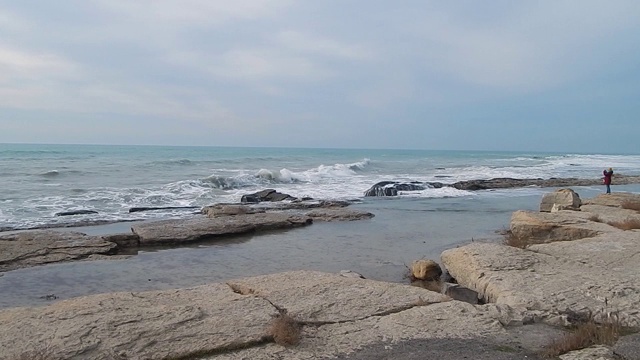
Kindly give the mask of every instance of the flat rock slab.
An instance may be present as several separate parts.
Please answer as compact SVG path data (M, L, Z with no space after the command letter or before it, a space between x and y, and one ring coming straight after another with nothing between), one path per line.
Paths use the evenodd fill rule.
M45 307L15 308L0 311L0 359L26 358L35 351L45 351L49 358L104 359L124 358L137 359L193 358L198 357L261 359L268 358L319 358L325 355L337 355L352 352L361 347L382 342L395 342L420 338L491 338L505 340L507 333L495 318L490 306L477 306L450 300L444 295L406 285L343 277L339 275L307 271L299 271L242 279L224 284L214 284L185 289L127 293L101 294L62 301ZM279 309L285 309L303 325L301 344L293 349L273 344L266 330ZM238 286L247 289L247 295L239 294Z
M614 192L610 194L601 194L593 198L584 200L582 205L599 205L617 207L621 207L623 202L627 201L631 202L640 203L640 194L629 193L623 192Z
M202 216L189 219L166 220L137 224L132 226L132 230L139 238L139 245L179 244L205 240L213 238L270 230L294 228L308 225L312 223L311 217L282 213L257 213L240 215L210 218Z
M494 243L475 243L442 252L442 262L452 276L462 285L477 291L487 301L529 311L534 318L540 318L553 324L565 325L571 311L582 313L590 312L600 320L607 318L612 313L616 313L623 325L636 327L640 325L640 274L637 269L640 262L640 231L619 231L593 238L537 245L532 246L525 250Z
M512 214L510 225L510 230L513 235L520 239L527 239L527 243L531 244L536 243L546 243L556 241L566 241L592 237L602 233L609 232L618 230L604 223L591 220L594 214L581 211L562 210L554 213L526 211L517 211Z
M635 334L626 336L620 338L614 346L613 349L614 354L625 360L640 360L640 334Z
M516 347L509 343L507 331L482 307L454 301L422 306L416 306L407 310L383 316L373 316L355 321L347 321L317 326L304 326L302 342L294 348L285 348L272 344L221 355L208 359L225 360L256 359L279 359L283 360L339 358L344 359L405 359L406 352L400 351L407 342L416 341L423 344L432 343L439 344L438 351L425 354L439 354L448 353L449 359L459 359L457 344L463 343L473 343L468 349L469 354L480 349L494 348L498 354L502 351L511 351ZM433 359L423 354L419 359ZM505 344L500 350L496 344ZM423 345L419 350L427 350Z
M27 231L0 236L0 271L8 271L26 267L59 262L86 259L96 255L103 255L114 254L117 250L117 244L103 239L99 237L89 236L83 233L73 232L61 232L49 230Z
M635 194L619 193L584 200L581 211L564 210L553 213L542 213L518 211L512 215L511 232L531 245L524 250L496 243L474 243L443 252L441 257L444 265L452 276L462 285L477 291L485 301L506 305L514 309L517 316L527 313L533 319L540 318L552 324L566 325L577 316L591 314L598 320L603 321L611 317L618 318L623 326L640 327L640 273L637 268L640 261L640 230L621 230L604 222L640 219L636 211L623 208L624 204L637 201L640 196Z
M225 284L213 284L189 289L132 293L120 293L104 294L67 300L39 308L18 308L0 311L0 359L18 359L41 350L51 355L44 358L111 359L119 358L132 359L155 359L176 358L196 353L214 352L265 342L265 330L272 316L278 311L263 299L235 294Z
M287 310L289 314L304 323L324 324L345 321L352 321L376 315L380 316L405 310L420 304L428 304L451 301L451 299L445 295L419 288L401 284L361 279L347 278L330 274L311 271L295 271L235 280L226 283L238 293L262 297Z
M335 208L326 208L314 209L303 214L314 219L314 221L352 221L368 219L373 218L374 214L368 212L350 209L334 207Z

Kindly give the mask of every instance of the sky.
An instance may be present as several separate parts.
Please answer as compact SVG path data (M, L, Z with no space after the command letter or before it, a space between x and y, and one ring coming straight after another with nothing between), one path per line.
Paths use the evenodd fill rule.
M58 1L22 0L0 2L0 143L128 144L463 150L558 151L592 153L640 153L640 0L444 1L330 0L314 1L274 0L70 0Z

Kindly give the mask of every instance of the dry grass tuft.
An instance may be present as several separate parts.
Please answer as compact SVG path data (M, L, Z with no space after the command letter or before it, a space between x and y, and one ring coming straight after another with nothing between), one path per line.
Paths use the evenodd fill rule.
M622 230L625 230L640 229L640 219L633 218L629 218L623 221L612 222L608 222L609 225L613 226Z
M275 343L284 346L295 346L300 342L301 336L301 326L294 318L282 312L274 318L269 329L269 335L273 337Z
M552 341L547 347L543 354L547 357L553 358L571 351L583 349L596 345L613 345L617 340L621 332L621 327L616 321L612 321L602 324L598 324L592 319L586 322L581 323L573 327L571 333L565 334L562 338Z
M640 212L640 201L628 200L626 200L621 203L621 207L624 209L628 209L633 210Z
M600 223L603 222L599 215L595 214L588 216L587 220Z

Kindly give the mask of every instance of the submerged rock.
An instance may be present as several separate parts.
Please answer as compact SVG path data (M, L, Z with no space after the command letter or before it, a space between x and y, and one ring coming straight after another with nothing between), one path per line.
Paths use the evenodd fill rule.
M290 195L278 192L274 189L266 189L255 193L243 195L241 199L241 203L257 203L265 201L276 202L286 200L292 200L297 198Z
M417 182L405 183L401 183L393 181L383 181L374 185L364 193L364 196L370 197L371 196L397 196L399 191L418 191L425 190L427 187L422 183Z
M148 211L166 210L187 209L196 209L200 207L192 206L164 206L162 207L133 207L128 210L129 213Z
M93 210L70 210L72 211L68 211L60 212L56 213L55 216L70 216L75 215L94 214L98 214L98 212Z

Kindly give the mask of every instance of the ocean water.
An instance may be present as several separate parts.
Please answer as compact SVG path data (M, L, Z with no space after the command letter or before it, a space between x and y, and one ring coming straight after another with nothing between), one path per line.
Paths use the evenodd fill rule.
M572 177L597 178L605 167L613 167L617 173L640 174L640 155L598 155L531 153L443 151L252 148L133 146L0 144L0 226L1 230L22 229L49 226L63 226L101 221L118 221L187 216L194 210L178 210L129 213L129 208L144 206L203 206L221 202L238 202L242 195L270 188L298 197L308 196L319 199L362 200L365 189L382 180L455 182L460 180L485 179L499 177L528 178ZM473 199L483 195L446 187L402 194L401 197L442 198L451 197ZM59 218L56 213L71 210L93 210L99 213Z
M270 188L298 197L309 196L319 199L354 199L352 207L375 213L374 219L353 222L315 223L307 227L195 244L178 248L164 247L140 249L135 256L121 260L82 261L15 270L0 275L0 307L49 304L44 295L54 294L59 299L105 292L180 288L275 272L304 269L327 271L354 270L371 279L402 282L410 261L422 258L438 260L442 251L473 241L501 241L499 230L507 229L512 211L537 209L542 195L554 189L533 187L470 192L447 188L410 192L387 198L363 197L364 191L377 182L385 180L454 182L464 180L500 177L527 178L573 177L598 179L604 167L613 167L615 172L628 175L640 175L640 155L630 155L378 150L286 149L127 146L32 145L0 145L0 186L0 227L8 229L55 225L69 225L101 220L150 220L158 218L191 216L193 211L156 211L128 214L128 208L140 206L201 206L219 202L238 202L243 194ZM68 229L93 234L128 232L130 222ZM603 186L573 187L584 199L604 192ZM56 217L55 212L80 209L95 210L98 214ZM640 192L640 185L612 186L613 191Z

